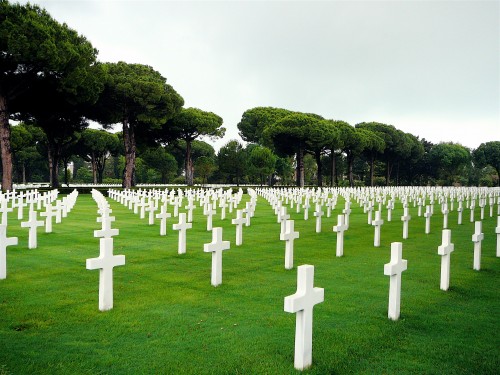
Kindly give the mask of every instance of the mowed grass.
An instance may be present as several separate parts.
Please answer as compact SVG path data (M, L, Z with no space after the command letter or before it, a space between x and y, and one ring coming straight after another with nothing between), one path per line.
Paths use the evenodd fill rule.
M231 249L223 253L223 284L216 288L210 285L211 255L203 252L203 244L212 241L200 206L194 212L193 228L187 232L187 254L177 255L178 232L170 227L177 219L168 219L167 237L160 236L158 219L152 227L119 203L109 200L116 220L112 225L121 231L114 241L115 253L126 255L126 264L114 270L114 308L106 313L98 310L99 271L85 270L85 260L99 255L99 240L93 237L93 231L101 226L96 221L97 206L90 195L80 195L73 210L61 224L54 224L54 233L47 234L39 227L38 249L28 250L28 230L20 227L16 213L9 214L8 236L19 236L19 245L7 247L7 279L0 281L0 374L293 374L295 315L283 312L284 297L296 293L297 265L310 264L315 266L315 286L325 288L325 301L314 308L313 331L313 366L304 373L317 374L363 373L368 374L496 374L500 366L500 337L499 260L496 256L496 215L491 219L487 208L483 225L481 272L472 270L474 224L469 222L469 210L464 210L463 225L458 226L456 210L448 216L455 250L451 257L451 287L447 293L439 289L441 257L436 253L441 241L442 216L436 203L430 234L424 235L425 219L417 216L417 209L412 206L409 239L402 241L401 203L396 204L392 222L384 221L380 248L373 248L373 227L368 225L366 215L354 202L344 246L344 257L335 257L336 233L331 232L344 203L341 197L330 218L323 217L322 233L315 233L315 219L311 212L307 221L293 209L288 210L301 237L295 241L294 270L284 270L284 242L279 241L280 226L269 204L261 197L250 227L243 227L243 246L235 246L235 226L229 223L235 212L221 222L219 208L213 224L224 228L224 240L231 240ZM395 322L387 318L389 278L383 274L384 264L390 261L390 243L403 241L403 258L408 260L408 269L402 276L401 319ZM239 209L249 197L245 195Z

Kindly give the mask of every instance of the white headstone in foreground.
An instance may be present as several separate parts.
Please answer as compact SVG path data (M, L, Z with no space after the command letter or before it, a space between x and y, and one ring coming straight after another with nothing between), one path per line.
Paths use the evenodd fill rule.
M454 244L451 243L451 230L446 229L442 231L442 244L438 248L438 254L442 256L441 261L441 270L440 289L447 291L449 287L450 273L450 258L451 254L454 250Z
M43 221L37 221L37 211L31 210L30 209L29 216L29 220L26 222L22 222L21 225L23 227L28 227L29 229L29 235L28 248L31 249L37 248L37 227L45 225Z
M425 219L425 234L429 234L430 232L430 220L432 215L431 206L427 205L429 206L426 206L426 211L424 215Z
M336 226L333 226L333 231L338 233L337 234L336 254L337 258L343 256L344 232L347 230L347 226L345 222L345 215L338 215L338 222Z
M97 258L86 259L86 268L89 270L100 269L99 282L99 310L104 311L109 310L113 308L113 268L116 266L120 266L125 264L125 255L113 255L113 238L100 238L100 256Z
M398 320L400 315L400 306L401 284L401 273L407 269L407 260L402 259L402 242L395 242L391 244L391 259L390 263L384 265L384 274L390 277L389 301L388 308L388 317L392 320Z
M497 245L496 256L499 257L500 257L500 216L498 217L497 218L497 226L495 229L495 231L497 235Z
M212 252L212 263L211 282L212 286L216 287L222 283L222 251L226 250L230 248L230 241L222 241L222 227L214 227L212 233L212 242L208 244L204 244L204 252Z
M171 218L171 214L167 212L165 207L166 206L162 205L160 211L160 213L156 214L156 218L160 219L160 234L161 236L165 236L167 232L166 233L167 223L167 218Z
M6 247L9 246L18 244L18 237L7 237L7 225L1 224L0 227L0 279L6 279L7 272L6 261Z
M376 211L375 220L372 221L372 225L374 226L374 247L378 247L380 246L381 228L384 222L381 218L381 213L380 211Z
M178 254L182 254L186 253L186 233L187 229L191 229L192 227L192 223L187 223L186 220L186 213L180 213L179 215L178 213L179 219L179 223L175 224L173 224L173 230L178 230L179 232L178 247Z
M475 232L472 236L472 240L474 244L474 252L473 269L479 271L480 269L481 255L481 243L484 238L484 233L482 233L482 222L480 221L476 221L475 224Z
M243 210L237 210L237 217L230 222L235 225L236 225L236 246L240 246L242 243L242 230L243 226L246 222L246 218L243 217Z
M285 223L286 228L285 232L280 233L280 240L286 241L285 250L285 269L293 269L293 258L294 240L299 238L299 232L294 231L294 220L286 220L286 225Z
M294 367L298 370L302 370L308 367L312 364L312 336L313 306L324 301L324 289L320 288L314 287L314 266L310 265L302 265L298 267L297 290L295 294L285 297L284 302L284 311L296 314L295 352L294 359Z
M411 219L411 215L409 215L409 209L410 208L406 207L404 209L404 214L401 218L401 219L403 222L403 239L408 239L408 234L409 222Z

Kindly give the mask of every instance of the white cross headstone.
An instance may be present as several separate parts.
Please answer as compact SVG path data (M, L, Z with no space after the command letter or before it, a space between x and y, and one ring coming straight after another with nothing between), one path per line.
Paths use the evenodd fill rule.
M204 252L212 252L212 261L211 282L212 286L216 287L222 283L222 251L226 250L230 248L230 241L222 241L222 227L214 227L212 233L212 242L208 244L204 244Z
M45 233L52 233L52 218L55 216L56 212L54 211L54 207L50 204L52 203L47 203L45 206L45 212L40 213L40 216L46 217L45 222Z
M345 224L348 230L349 226L349 217L352 210L351 211L350 205L351 207L351 203L350 201L346 201L345 204L345 208L343 209L343 213L345 217Z
M448 225L448 217L449 211L447 203L445 203L442 205L443 223L443 229L447 229Z
M207 231L211 231L212 229L213 223L212 225L213 219L213 215L217 214L216 213L216 211L212 209L212 205L208 203L206 212L207 218L207 227L206 225Z
M446 291L447 291L449 287L450 273L450 260L451 254L454 250L454 244L451 243L451 230L446 229L442 231L442 244L438 248L438 254L441 255L441 268L440 289Z
M113 229L111 228L111 224L115 219L115 217L109 216L103 216L97 218L97 222L101 222L102 226L100 230L95 230L94 233L94 237L110 238L119 234L119 229Z
M37 248L37 227L45 225L43 221L37 221L37 211L31 210L30 209L29 216L29 220L21 223L22 228L23 227L28 227L29 229L29 235L28 248L31 249Z
M167 218L171 217L171 214L166 211L166 209L165 205L162 205L160 211L160 213L156 214L156 218L160 219L160 234L161 236L165 236L167 234L166 230L167 226Z
M187 223L186 220L186 213L181 213L177 216L179 216L179 223L175 224L173 224L173 230L178 230L179 232L178 247L178 254L182 254L186 253L186 233L187 229L191 229L192 227L192 223Z
M497 219L497 226L495 229L495 231L497 235L497 245L496 256L499 257L500 257L500 216L498 216Z
M193 220L193 210L197 207L194 205L193 198L189 198L188 201L188 205L184 207L186 208L188 214L187 219L187 221L191 223Z
M472 236L472 240L474 244L474 252L473 269L478 271L480 270L481 254L481 243L484 238L484 233L482 233L482 222L480 221L476 221L475 224L475 232Z
M8 221L8 213L13 211L13 208L12 208L8 206L9 202L7 199L2 199L0 205L0 212L2 215L1 220L1 224L3 225L7 225Z
M401 219L403 222L403 239L407 239L408 237L409 221L411 220L411 216L409 214L409 208L407 207L405 208L404 209L404 214L401 218Z
M295 351L294 358L294 367L298 370L304 370L312 364L312 336L313 308L315 305L324 301L324 288L314 287L314 266L310 265L300 265L297 270L298 275L297 280L297 290L295 294L285 297L284 302L284 312L296 313Z
M322 208L320 204L316 204L316 208L313 214L316 218L316 233L320 233L321 231L321 218L324 214L324 213L321 208Z
M121 266L125 264L125 255L113 255L113 238L100 238L100 256L97 258L86 259L86 269L91 270L98 269L100 270L99 279L99 310L104 311L109 310L113 308L113 268L116 266Z
M431 210L431 206L427 205L426 207L426 211L424 215L425 219L425 234L429 234L430 232L430 221L432 214Z
M299 238L299 232L294 231L294 220L286 220L286 231L281 233L280 234L280 240L286 241L285 246L285 269L293 269L293 260L294 240Z
M7 246L16 245L18 244L18 237L7 237L7 225L0 224L0 279L6 279L7 272L6 259L7 259L6 254L6 250Z
M458 213L458 218L457 222L459 226L460 225L462 224L462 219L463 205L461 200L459 200L458 205L457 211Z
M234 219L232 219L232 224L236 225L236 246L240 246L242 243L242 232L243 224L245 224L246 220L243 216L243 210L237 210L237 217Z
M146 208L145 209L148 213L148 225L153 225L154 223L155 213L154 213L156 209L154 204L154 200L150 198Z
M392 320L398 320L400 315L401 278L401 273L407 269L407 260L402 259L402 243L398 242L391 243L391 262L384 265L384 275L390 276L389 300L388 309L388 317Z
M372 225L374 226L374 247L378 247L380 246L381 228L384 222L381 218L381 213L380 211L376 211L375 218L376 219L372 221Z
M392 221L392 211L394 208L394 199L393 201L392 199L388 201L387 210L387 221L390 222Z
M347 225L345 223L345 216L343 215L338 215L338 222L336 226L333 226L333 231L338 233L337 234L336 253L337 258L343 256L344 233L347 229Z

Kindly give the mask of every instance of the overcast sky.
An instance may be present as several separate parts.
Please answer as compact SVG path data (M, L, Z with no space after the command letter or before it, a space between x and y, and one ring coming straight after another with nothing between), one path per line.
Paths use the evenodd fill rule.
M346 121L352 125L365 121L383 122L432 142L451 141L473 148L484 142L500 139L500 1L241 1L55 0L31 0L46 9L58 22L64 22L84 36L99 50L99 60L103 62L124 62L147 64L158 70L185 100L185 107L194 107L213 112L222 117L227 130L224 139L213 143L217 149L231 139L239 139L237 125L244 111L257 106L271 106L319 114L326 118Z

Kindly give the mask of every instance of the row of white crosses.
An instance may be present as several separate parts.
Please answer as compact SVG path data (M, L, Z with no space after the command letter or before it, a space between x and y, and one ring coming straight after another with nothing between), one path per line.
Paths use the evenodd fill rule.
M89 270L99 269L99 311L105 311L112 309L114 300L113 295L113 267L125 265L125 255L113 255L113 236L119 235L119 229L111 229L111 224L116 218L109 216L112 211L105 197L98 190L92 190L92 195L98 206L98 212L101 216L97 218L97 222L101 222L101 230L94 230L94 237L100 238L100 254L98 258L86 259L86 268Z
M22 191L17 197L15 192L6 194L1 196L2 202L0 205L2 213L2 222L0 225L0 279L5 279L7 275L7 257L6 250L7 246L18 245L18 237L7 237L7 213L13 211L13 208L8 209L8 204L9 200L13 202L14 207L19 207L23 208L25 206L22 202L24 197L28 196L32 202L30 206L29 217L29 221L20 223L22 227L29 227L28 249L32 249L37 248L37 227L42 226L44 221L38 221L36 217L37 211L33 210L33 205L35 201L34 197L38 195L36 191L24 193ZM79 192L75 190L67 196L66 201L68 204L68 212L72 209L76 201ZM57 197L58 191L54 190L43 196L45 197ZM47 200L46 206L50 205L50 201ZM19 218L23 216L18 214ZM16 201L19 206L15 205Z
M105 311L113 308L113 267L126 264L124 255L113 255L113 239L112 237L119 234L118 229L111 229L111 222L114 221L114 217L110 217L111 210L108 203L105 198L100 192L93 190L92 194L99 208L98 212L102 215L98 219L102 224L102 229L94 232L94 237L101 237L100 242L100 256L97 258L87 259L86 265L87 269L100 269L99 294L99 310ZM217 227L212 229L212 242L204 245L204 252L208 252L212 253L212 261L211 284L215 287L222 283L222 252L230 248L230 241L222 241L222 228ZM186 213L179 213L180 220L179 224L174 224L174 229L179 231L179 254L185 253L185 230L191 228L192 224L186 222ZM251 196L255 198L255 193ZM254 203L256 199L251 199Z

